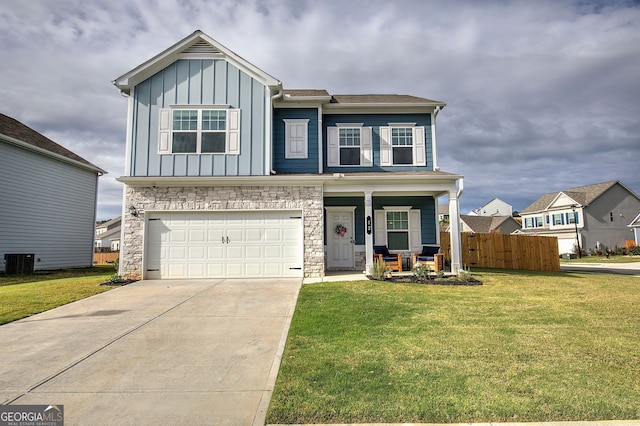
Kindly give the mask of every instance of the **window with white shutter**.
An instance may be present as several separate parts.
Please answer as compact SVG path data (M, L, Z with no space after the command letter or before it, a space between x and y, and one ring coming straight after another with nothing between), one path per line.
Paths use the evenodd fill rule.
M158 152L162 154L201 153L230 154L240 154L240 109L206 107L196 108L190 107L176 107L160 109Z
M372 127L363 127L363 123L355 124L344 124L340 123L333 127L327 127L327 148L328 152L327 165L330 167L354 167L361 166L370 168L373 164Z

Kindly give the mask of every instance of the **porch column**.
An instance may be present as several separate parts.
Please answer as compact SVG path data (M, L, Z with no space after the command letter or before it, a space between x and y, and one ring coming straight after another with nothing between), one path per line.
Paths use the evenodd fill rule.
M365 220L365 254L366 258L365 265L365 273L369 273L369 271L373 265L373 222L372 195L372 191L365 191L364 196Z
M459 193L458 189L453 191L449 191L449 207L450 229L451 268L451 272L454 274L458 274L460 270L462 259L461 241L460 232L459 202L458 197Z

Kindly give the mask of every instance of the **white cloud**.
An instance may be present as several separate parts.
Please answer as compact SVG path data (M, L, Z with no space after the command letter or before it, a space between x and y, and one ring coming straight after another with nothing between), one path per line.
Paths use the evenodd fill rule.
M0 47L6 60L0 61L0 111L22 121L110 172L100 183L99 218L117 216L121 199L121 185L114 180L124 169L126 101L109 82L193 32L198 28L284 83L287 88L324 88L333 93L407 93L449 103L438 117L438 145L441 169L466 175L462 211L469 211L498 196L520 210L543 193L617 178L636 191L640 191L640 175L636 173L640 147L640 124L637 103L640 93L640 7L632 2L419 1L345 1L247 0L210 2L205 0L135 0L124 2L58 0L0 3Z

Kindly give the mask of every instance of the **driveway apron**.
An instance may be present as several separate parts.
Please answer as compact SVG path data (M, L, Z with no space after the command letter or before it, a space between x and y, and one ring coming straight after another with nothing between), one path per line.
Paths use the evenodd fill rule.
M21 320L0 327L0 404L29 404L64 405L65 425L132 425L163 424L242 425L263 424L276 377L286 337L301 283L301 279L263 279L259 280L221 280L143 281L119 288Z

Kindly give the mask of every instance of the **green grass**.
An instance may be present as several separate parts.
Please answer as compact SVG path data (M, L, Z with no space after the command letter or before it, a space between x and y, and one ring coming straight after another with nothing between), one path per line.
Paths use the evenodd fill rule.
M42 273L37 273L26 275L0 275L0 325L23 318L81 299L106 291L113 287L98 285L107 280L114 271L113 265L102 265L89 268L71 269Z
M543 421L619 419L640 419L640 278L606 275L498 271L484 271L473 275L485 283L481 287L459 287L391 284L369 281L313 284L302 286L267 419L269 423L452 422Z

